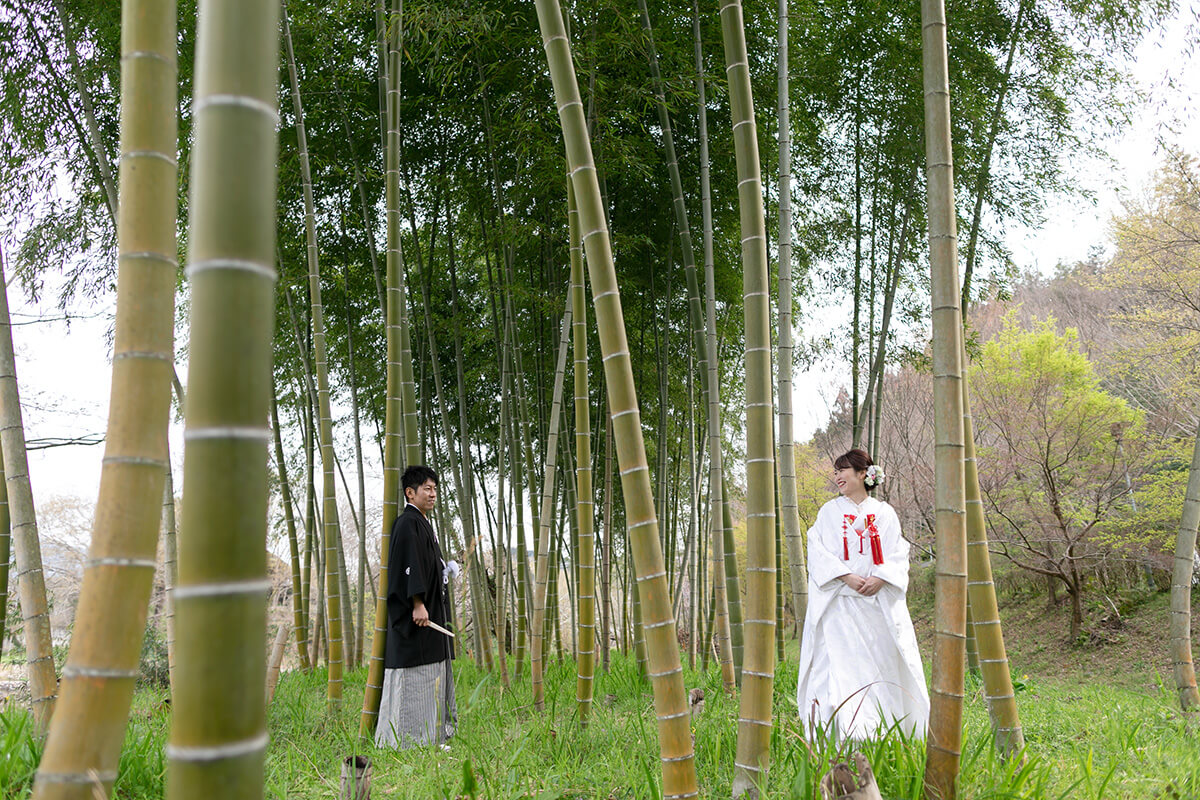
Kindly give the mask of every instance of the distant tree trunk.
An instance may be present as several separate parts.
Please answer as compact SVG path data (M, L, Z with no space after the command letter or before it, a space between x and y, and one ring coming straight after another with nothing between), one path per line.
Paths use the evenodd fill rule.
M552 398L542 490L542 504L537 544L531 646L531 681L534 706L539 711L544 710L544 671L546 644L545 638L552 522L554 511L554 490L557 473L557 456L560 421L571 312L569 307L563 317Z
M961 750L965 657L966 593L966 548L961 375L961 323L957 266L957 240L953 181L945 16L943 0L922 0L922 14L928 208L932 296L935 448L935 488L937 573L935 609L935 635L930 722L924 787L930 800L955 799Z
M1200 524L1200 431L1198 431L1193 453L1180 527L1176 542L1171 593L1170 638L1175 681L1181 706L1185 712L1200 708L1200 696L1198 692L1190 639L1191 619L1191 593L1195 571L1194 561L1196 550L1197 529Z
M651 680L654 690L664 797L690 797L698 794L690 724L678 646L652 494L619 291L595 167L561 10L556 0L537 0L536 7L566 146L571 179L574 184L600 342L624 492L627 527L642 600Z
M296 637L301 669L308 673L311 667L308 656L308 639L307 610L303 605L304 594L302 581L299 549L291 495L282 443L277 399L273 389L271 401L271 416L275 447L275 459L280 482L281 500L284 511L286 530L288 537L293 587L293 625L296 631Z
M167 800L262 797L263 766L268 740L265 707L266 596L270 590L266 560L270 390L274 312L279 6L271 1L201 0L196 55L189 241L190 310L189 365L179 583L175 591L177 627L177 676L167 754ZM214 646L212 631L222 631L220 646Z
M2 257L0 255L0 444L5 470L16 572L24 634L29 687L32 699L35 729L39 737L45 735L53 715L57 686L52 647L51 632L34 503L30 484L7 296L7 284Z
M323 306L321 296L319 258L316 237L315 208L303 111L286 4L285 0L281 4L282 36L286 51L298 146L305 214L306 247L308 255L308 279L311 304L315 366L320 420L318 426L322 471L322 511L325 548L327 611L329 643L329 666L327 697L330 707L338 707L341 703L344 654L343 643L341 570L339 556L341 534L337 508L330 394Z

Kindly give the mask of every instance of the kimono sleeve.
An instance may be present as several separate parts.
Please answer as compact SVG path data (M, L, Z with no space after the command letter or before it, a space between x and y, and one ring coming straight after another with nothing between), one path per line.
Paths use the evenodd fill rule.
M835 538L840 543L840 521L835 524L836 508L829 503L821 508L814 525L808 531L808 567L810 579L816 587L822 587L850 571L845 561L840 558L840 553L835 548Z
M429 568L430 560L427 555L427 547L418 525L414 524L404 542L405 550L407 585L407 592L409 597L422 596L422 603L429 603L427 595L432 585L431 576Z
M872 572L873 575L896 587L902 592L907 592L909 573L909 542L902 536L899 520L893 508L889 505L881 509L880 539L883 550L883 564L876 565Z

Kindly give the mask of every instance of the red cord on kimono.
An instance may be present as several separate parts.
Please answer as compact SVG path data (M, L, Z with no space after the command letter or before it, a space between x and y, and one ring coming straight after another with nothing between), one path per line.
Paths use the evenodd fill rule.
M884 561L881 541L878 529L875 522L875 514L868 514L866 517L866 529L869 533L870 545L873 563L876 565L882 565Z

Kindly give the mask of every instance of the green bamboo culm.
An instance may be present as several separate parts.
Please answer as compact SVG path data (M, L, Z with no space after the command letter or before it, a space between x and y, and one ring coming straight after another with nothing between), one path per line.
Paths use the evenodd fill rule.
M282 34L286 51L289 82L293 104L305 215L306 248L311 306L312 335L319 421L317 428L322 470L322 506L321 519L326 552L325 565L327 620L329 642L328 657L327 702L332 709L341 705L344 662L342 584L339 545L341 535L336 498L335 467L327 349L316 233L315 212L306 129L288 16L286 0L281 3Z
M9 513L7 486L4 476L3 454L0 448L0 609L7 609L9 584L11 552L11 521ZM6 630L6 613L0 612L0 656L2 656Z
M935 528L936 540L935 631L930 718L924 788L929 800L955 800L961 752L965 654L967 574L964 448L962 390L960 289L958 280L956 218L954 196L945 13L943 0L921 0L927 183L932 304L935 446Z
M92 798L97 787L111 794L135 685L154 574L168 460L167 439L173 371L174 295L178 268L176 240L177 132L176 3L163 0L125 0L122 6L121 113L118 226L119 265L110 409L98 502L69 654L63 673L58 703L35 781L34 798Z
M0 449L5 467L4 475L9 503L11 538L26 649L26 660L35 731L39 737L45 735L54 711L57 683L44 578L34 502L29 478L27 457L7 296L7 286L2 253L0 253Z
M804 546L798 513L798 502L796 485L792 404L793 394L792 265L791 157L788 57L789 0L778 0L777 69L779 137L779 225L778 240L779 288L778 389L780 509L789 565L789 584L794 609L796 638L801 637L808 598Z
M1169 630L1174 677L1181 708L1184 712L1200 709L1200 701L1191 646L1191 592L1195 572L1194 557L1196 552L1197 530L1200 525L1200 430L1198 430L1194 448L1174 555L1170 605L1171 611Z
M536 0L537 14L552 81L576 199L599 337L625 504L628 535L641 598L643 624L647 645L649 674L654 691L662 773L662 797L666 800L695 797L699 794L679 650L661 548L620 297L598 181L561 9L557 0Z
M974 635L977 662L982 679L996 746L1004 758L1019 757L1024 747L1024 739L1002 631L988 546L986 518L981 496L968 379L964 371L962 382L964 454L964 494L966 517L966 550L968 582L968 625ZM961 352L961 362L965 371L969 365L965 347Z
M764 208L754 110L742 10L740 0L723 0L720 10L738 179L742 250L746 372L747 596L744 612L745 648L741 676L741 693L733 794L737 798L766 785L771 731L771 703L774 685L776 612L774 419L768 266Z
M278 0L200 0L194 99L195 144L192 151L188 275L191 291L189 376L185 416L183 502L179 540L179 580L175 592L177 656L173 717L168 745L167 794L168 800L261 800L267 742L265 703L268 580L266 560L269 426L274 308L279 8Z
M417 444L415 416L411 417L412 431L405 431L410 417L404 413L406 407L415 408L415 390L413 386L411 359L407 357L404 276L400 237L399 141L402 1L395 0L387 30L388 66L386 73L385 193L387 241L386 264L386 382L381 551L379 574L380 591L376 602L375 621L359 731L360 738L369 739L375 733L384 680L387 627L388 564L391 527L399 512L400 477L404 460L417 464ZM407 361L407 370L402 370L402 361Z
M594 690L595 652L595 538L594 527L595 511L592 464L588 361L586 292L577 206L572 196L570 206L575 213L571 215L569 237L570 245L575 432L578 589L577 682L577 700L580 725L585 727L589 722ZM574 194L574 188L568 184L569 197Z

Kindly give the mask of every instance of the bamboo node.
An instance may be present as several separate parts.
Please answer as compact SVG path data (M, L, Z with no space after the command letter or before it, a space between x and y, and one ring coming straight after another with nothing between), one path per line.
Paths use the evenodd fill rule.
M265 750L269 742L268 734L264 733L259 736L223 745L211 746L189 746L168 744L166 750L168 758L173 761L198 762L209 762L236 758L257 753Z

